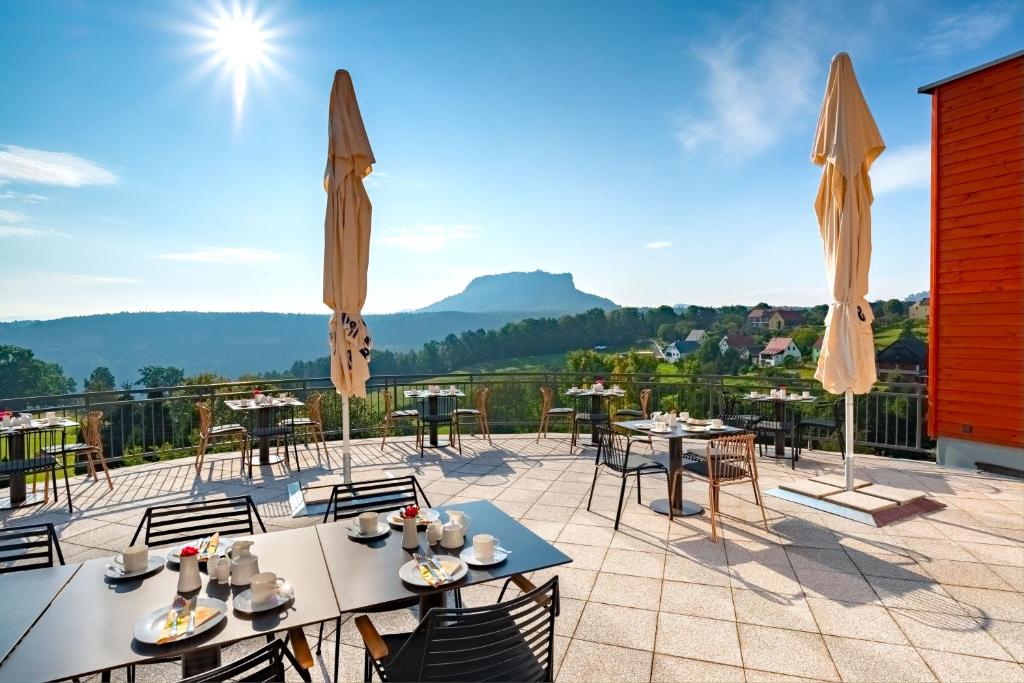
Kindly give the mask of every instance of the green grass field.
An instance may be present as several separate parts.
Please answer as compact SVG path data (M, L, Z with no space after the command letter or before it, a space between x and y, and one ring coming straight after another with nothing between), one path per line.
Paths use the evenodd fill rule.
M888 326L884 328L876 329L874 339L876 349L881 349L898 339L902 331L902 325L898 324ZM928 321L917 321L913 329L915 335L927 343L928 341Z

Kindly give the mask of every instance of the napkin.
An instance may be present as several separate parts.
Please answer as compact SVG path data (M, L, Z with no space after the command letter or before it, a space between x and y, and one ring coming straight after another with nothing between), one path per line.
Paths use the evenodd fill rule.
M177 621L178 623L176 636L171 636L173 621L173 612L169 610L164 626L156 643L163 644L181 637L186 633L189 622L189 613L184 610L179 614ZM194 624L197 629L203 623L213 618L219 614L219 610L215 608L203 606L198 606L195 610L195 617Z
M428 567L428 563L420 563L418 568L425 582L434 588L444 582L435 577ZM460 567L459 561L445 560L438 560L439 564L448 575L453 575ZM430 567L436 571L433 566Z
M216 552L218 547L220 536L220 532L215 532L203 552L203 557L210 558L216 556Z

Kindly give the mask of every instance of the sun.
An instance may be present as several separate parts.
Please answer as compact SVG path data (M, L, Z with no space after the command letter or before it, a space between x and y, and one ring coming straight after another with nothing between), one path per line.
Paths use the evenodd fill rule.
M250 80L275 67L272 57L274 50L272 39L275 33L267 27L267 17L257 15L254 5L244 6L238 2L229 7L220 4L214 5L211 12L202 18L202 24L194 31L203 38L201 50L208 55L202 71L218 71L231 81L235 115L236 120L240 119L243 111Z

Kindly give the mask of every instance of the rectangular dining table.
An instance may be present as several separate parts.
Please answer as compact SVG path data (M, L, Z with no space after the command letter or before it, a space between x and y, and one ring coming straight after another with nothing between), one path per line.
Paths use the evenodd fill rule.
M46 435L51 435L54 442L47 445L56 446L55 434L60 431L60 445L63 450L66 440L66 430L71 427L78 427L77 422L61 417L54 423L32 418L30 424L0 428L0 438L7 442L9 461L24 460L26 457L26 443L30 435L39 435L41 440ZM13 470L9 476L8 496L0 498L0 509L9 509L42 503L45 497L43 493L26 493L26 473L21 470Z
M303 402L293 397L283 398L274 397L269 401L257 404L253 399L246 399L224 400L225 405L234 412L254 412L256 425L250 427L250 436L255 437L259 447L259 466L275 465L284 461L281 455L270 456L270 437L289 434L290 428L271 424L273 411L286 408L292 411L293 418L294 408L304 406Z
M129 665L144 665L147 660L183 656L201 660L206 667L217 664L220 646L271 633L287 631L337 618L340 614L328 570L314 526L250 536L261 570L274 572L294 587L295 599L279 609L248 616L231 609L233 597L244 589L211 581L205 573L199 595L225 600L230 610L225 621L195 638L160 646L138 643L133 637L133 627L138 620L156 608L170 606L176 594L178 572L169 564L152 576L113 583L103 577L110 558L101 558L84 562L0 666L0 681L55 680L88 675ZM168 549L150 549L164 555ZM6 575L0 584L8 582Z
M4 614L0 622L0 663L4 660L31 628L40 614L44 612L56 596L80 568L79 564L46 567L3 574L0 580L0 605L4 605Z
M418 598L422 610L443 603L446 592L452 589L506 578L572 562L571 558L537 535L489 501L473 501L437 508L442 514L442 522L447 509L464 511L471 519L464 547L471 547L473 534L486 533L498 538L502 546L512 552L502 563L486 568L470 568L466 576L456 582L433 588L418 588L406 585L399 577L399 568L412 559L412 554L401 547L403 534L399 528L383 538L372 541L352 541L345 530L352 522L343 521L316 526L341 612L377 611L407 604L410 598ZM462 548L451 550L437 546L431 549L434 554L458 556ZM420 531L420 553L427 551L424 533Z
M613 423L617 427L650 436L654 438L667 440L669 445L669 480L671 481L675 472L683 466L683 439L696 439L705 440L725 436L730 436L745 433L743 429L725 425L719 430L696 431L691 429L684 429L680 424L666 432L656 432L646 427L652 424L651 420L633 420ZM701 505L683 499L681 477L676 480L676 487L671 496L678 502L672 513L678 516L688 516L702 514L704 510ZM669 515L671 503L669 498L652 500L648 507L660 514Z

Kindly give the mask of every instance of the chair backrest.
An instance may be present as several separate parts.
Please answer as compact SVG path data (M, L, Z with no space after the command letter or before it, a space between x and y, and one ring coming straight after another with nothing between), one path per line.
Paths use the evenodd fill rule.
M560 608L557 575L541 586L512 600L482 607L445 609L431 609L408 640L388 661L406 671L407 658L419 658L419 672L415 679L421 681L552 681L554 634L555 619ZM382 674L386 679L390 666L385 666Z
M837 426L841 426L845 429L845 396L840 396L833 402L832 406L833 418Z
M130 544L134 545L142 533L144 543L151 546L168 546L196 540L217 532L226 537L251 535L255 533L254 519L263 533L267 530L251 497L247 495L206 501L196 501L151 507L146 510Z
M261 682L283 681L285 676L285 657L295 663L283 640L276 638L259 649L244 656L238 660L181 680L180 683L194 683L217 682L231 680Z
M621 472L627 469L628 465L629 445L623 448L622 443L622 437L612 429L599 424L596 428L599 441L599 457L601 462L614 471Z
M487 406L489 398L490 389L487 387L483 387L477 391L475 401L475 409L485 416L487 415Z
M412 504L420 505L421 495L423 504L429 508L430 503L415 477L410 476L334 485L323 521L327 522L333 510L334 521L355 517L364 512L387 512L399 509Z
M553 407L554 399L552 390L549 387L543 386L539 388L542 395L542 405L541 414L543 415L548 410Z
M743 434L716 438L708 441L706 453L708 477L712 484L743 481L757 478L756 463L754 456L754 448L755 438L754 434Z
M212 426L212 411L210 405L206 402L196 402L196 408L199 415L199 432L201 437L206 438L208 437Z
M383 396L384 404L384 416L388 415L392 410L394 406L394 399L392 393L390 389L385 388L381 390L381 395Z
M649 417L649 405L652 393L651 388L644 388L639 393L639 400L640 410L645 420Z
M306 403L307 415L311 420L320 424L323 425L322 414L322 405L324 397L324 393L314 393L307 398Z
M54 566L54 556L62 566L64 561L53 523L38 524L0 528L0 573L6 573Z
M102 430L104 415L102 411L90 411L87 416L84 428L84 435L85 443L101 452L102 454Z

